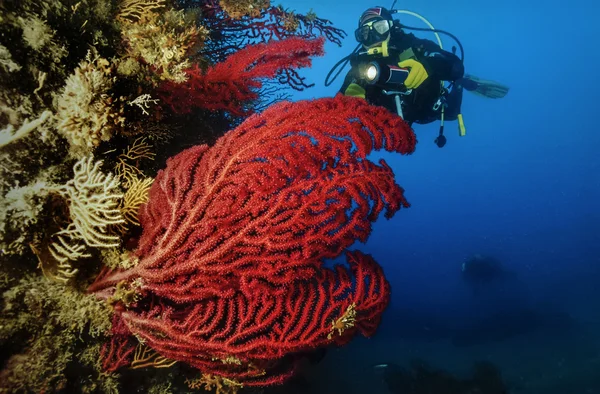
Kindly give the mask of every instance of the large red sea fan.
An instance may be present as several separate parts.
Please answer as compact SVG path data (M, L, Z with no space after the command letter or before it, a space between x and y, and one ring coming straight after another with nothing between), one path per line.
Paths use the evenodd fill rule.
M372 335L389 300L389 287L380 268L372 258L358 252L347 254L350 268L338 267L334 270L323 267L323 259L337 257L356 240L366 241L372 224L383 210L388 219L403 206L408 207L402 188L396 184L392 170L382 159L378 165L366 159L369 152L382 149L403 154L410 154L415 148L415 135L402 119L383 108L369 105L364 100L339 95L334 98L279 103L249 118L210 147L203 145L187 149L169 160L165 169L159 173L150 191L150 198L139 214L143 230L136 252L139 262L133 269L102 274L89 290L108 297L117 284L137 290L143 299L126 307L117 309L128 328L161 355L196 367L202 371L258 385L280 382L294 372L293 355L321 346L347 343L357 329L366 335ZM230 357L240 362L232 365L220 361Z
M232 276L244 281L259 280L275 284L286 284L290 277L310 277L315 263L324 258L334 258L357 239L365 242L371 230L371 224L385 208L388 219L402 206L409 207L401 187L396 184L392 170L382 159L379 166L365 158L371 151L381 149L406 154L413 152L416 141L414 133L402 119L383 108L370 105L363 100L339 95L333 98L275 104L262 113L254 115L219 139L213 147L202 145L187 149L168 161L166 169L160 171L150 190L150 200L139 213L143 231L136 254L141 262L132 270L116 275L111 284L128 277L143 276L145 288L158 295L185 302L235 291L228 285Z

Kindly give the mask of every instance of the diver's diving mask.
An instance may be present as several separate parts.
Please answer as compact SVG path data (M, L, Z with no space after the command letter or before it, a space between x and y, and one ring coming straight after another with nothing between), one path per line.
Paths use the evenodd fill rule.
M355 33L355 37L357 41L367 47L369 47L380 43L386 40L390 33L390 29L391 25L389 20L381 19L372 22L368 22L356 29Z

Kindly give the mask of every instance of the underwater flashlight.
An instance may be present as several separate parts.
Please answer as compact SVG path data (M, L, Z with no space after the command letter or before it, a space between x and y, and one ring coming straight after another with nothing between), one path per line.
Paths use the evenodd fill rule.
M378 84L385 85L389 84L402 85L410 73L408 69L392 65L383 64L373 61L366 64L363 68L363 78L370 84Z
M377 64L373 63L368 65L365 74L365 78L369 84L376 82L379 76L379 68Z

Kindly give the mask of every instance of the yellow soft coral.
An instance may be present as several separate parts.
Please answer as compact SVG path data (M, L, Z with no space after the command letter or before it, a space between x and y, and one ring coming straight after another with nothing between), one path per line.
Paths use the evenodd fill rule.
M243 384L239 383L238 381L220 376L208 374L204 374L198 379L186 380L186 384L192 389L198 390L204 388L204 390L209 391L215 388L215 394L234 394L238 393L239 389L243 388Z
M128 43L127 52L129 59L142 59L148 65L152 67L159 80L169 80L180 83L188 80L184 70L190 67L189 56L193 48L202 43L208 32L202 27L197 26L194 20L190 20L191 13L186 13L182 11L169 10L160 14L154 13L147 13L138 21L134 23L124 23L122 30L123 39Z
M159 12L166 7L166 0L122 0L119 4L119 11L116 19L122 22L137 22L148 18L151 14Z
M126 189L131 188L135 183L140 181L139 178L143 178L144 174L137 166L140 160L147 159L153 160L156 154L152 151L152 146L147 143L145 137L139 137L117 158L117 163L115 167L115 171L121 180L122 186Z
M103 141L108 141L117 130L124 125L125 119L123 115L124 103L122 99L114 99L111 94L111 89L115 80L110 64L107 60L92 52L88 52L88 56L68 79L65 86L56 101L57 131L68 140L71 148L70 152L73 157L80 158L89 154Z
M115 170L120 180L121 186L126 190L120 206L121 211L126 223L121 224L117 226L120 233L124 234L129 230L128 225L139 226L138 216L138 212L142 204L147 203L149 195L148 192L153 182L153 178L145 177L144 174L137 166L142 159L154 159L155 154L152 150L152 146L147 143L145 137L137 138L118 158Z
M146 178L142 179L136 178L131 185L126 191L120 207L121 212L127 224L124 224L119 227L121 233L126 233L128 229L127 225L139 226L138 216L138 212L142 205L148 201L149 195L149 190L154 180L153 178Z
M221 7L231 18L238 19L245 17L257 18L260 17L262 11L270 7L270 0L220 0L219 3Z
M331 330L327 337L327 338L331 340L336 330L339 336L341 336L345 330L354 327L356 320L356 305L357 304L353 303L348 306L346 310L341 317L334 321L332 321Z

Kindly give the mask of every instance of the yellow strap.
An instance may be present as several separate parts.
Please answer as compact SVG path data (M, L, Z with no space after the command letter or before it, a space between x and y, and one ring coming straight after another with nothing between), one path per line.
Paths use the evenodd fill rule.
M380 54L384 57L388 57L389 55L389 41L390 37L388 36L386 40L381 43L381 46L378 46L371 48L368 49L367 52L369 55L376 55Z
M464 122L462 114L458 114L457 118L458 122L459 130L459 136L461 136L461 137L466 135L466 128L464 124Z
M346 90L345 89L344 95L354 97L359 97L364 99L366 96L366 92L364 88L359 85L355 83L351 83Z

